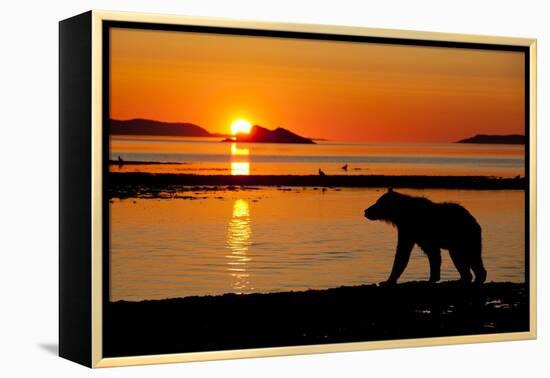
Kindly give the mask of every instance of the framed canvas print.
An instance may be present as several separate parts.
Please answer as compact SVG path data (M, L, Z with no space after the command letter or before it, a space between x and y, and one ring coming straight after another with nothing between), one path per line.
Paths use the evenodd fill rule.
M532 39L463 35L332 26L285 24L92 11L60 22L60 356L90 367L100 367L156 363L526 339L536 337L535 216L536 41Z

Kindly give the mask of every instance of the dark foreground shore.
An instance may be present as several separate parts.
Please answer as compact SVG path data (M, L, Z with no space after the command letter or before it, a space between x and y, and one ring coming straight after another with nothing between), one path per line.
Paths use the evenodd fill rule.
M374 175L331 175L327 176L309 175L244 175L240 176L222 175L163 174L110 172L108 178L109 198L122 198L137 197L159 193L174 193L187 190L195 191L202 190L201 186L234 187L273 186L300 187L322 187L388 188L386 187L417 189L427 189L431 188L450 189L498 190L515 189L526 189L526 178L505 178L482 176L396 176Z
M455 282L446 282L434 285L423 282L412 282L390 287L369 285L300 292L194 297L136 302L119 301L107 304L104 338L104 355L109 357L135 355L251 348L399 339L527 331L529 327L528 294L526 285L511 283L487 283L480 287L472 286L467 287Z

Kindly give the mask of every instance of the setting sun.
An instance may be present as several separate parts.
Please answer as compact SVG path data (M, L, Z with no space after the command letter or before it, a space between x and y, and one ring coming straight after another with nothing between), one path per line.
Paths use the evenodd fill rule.
M239 119L234 121L231 125L231 132L234 136L235 135L239 133L249 133L252 126L251 123L246 120L242 119Z

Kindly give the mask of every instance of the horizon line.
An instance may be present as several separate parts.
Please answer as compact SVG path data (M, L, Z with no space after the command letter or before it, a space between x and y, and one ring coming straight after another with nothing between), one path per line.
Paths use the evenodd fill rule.
M470 139L479 136L504 137L518 136L525 137L525 134L519 134L515 133L511 134L490 134L481 132L469 136L463 137L459 140L447 141L421 141L417 142L407 141L400 141L386 142L377 141L358 139L360 140L336 139L321 137L299 136L316 141L345 142L369 143L386 144L390 144L394 143L399 144L432 144L447 143L454 144L466 139ZM235 136L230 133L211 132L207 127L188 121L168 121L144 117L120 118L115 118L109 117L109 121L119 121L123 122L139 120L170 124L182 124L193 125L202 128L211 135L203 138L214 137L226 137ZM293 132L288 128L278 126L272 129L254 122L253 127L258 126L267 129L271 131L280 128ZM174 136L164 135L134 134L130 134L132 135L174 137ZM176 137L190 137L197 138L199 137L187 136L175 136ZM116 135L125 135L123 134L113 134ZM255 142L246 142L250 144ZM477 143L469 143L473 145Z

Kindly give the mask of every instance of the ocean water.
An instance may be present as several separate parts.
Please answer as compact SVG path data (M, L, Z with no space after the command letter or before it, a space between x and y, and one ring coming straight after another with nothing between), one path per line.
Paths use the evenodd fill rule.
M316 175L320 169L327 174L365 175L372 174L401 175L480 175L509 177L524 176L524 147L520 145L483 145L450 143L434 144L374 144L325 141L319 141L314 145L291 144L223 143L217 138L140 137L136 136L112 136L110 144L110 158L115 161L119 157L125 161L158 162L170 162L179 164L111 165L111 170L117 172L130 172L134 171L175 173L244 175L269 174ZM347 171L341 168L347 164Z
M369 221L363 217L363 210L374 202L384 191L376 189L269 188L249 190L186 193L196 199L112 199L110 205L111 232L110 249L110 300L138 300L234 293L271 292L327 288L380 282L386 279L392 267L396 241L396 230L386 223ZM525 270L524 191L424 190L403 190L404 193L426 196L435 201L453 201L461 203L476 217L483 229L483 259L488 272L488 281L524 282ZM416 246L408 267L400 281L427 280L429 273L428 260ZM442 252L442 280L454 280L459 278L447 252Z

